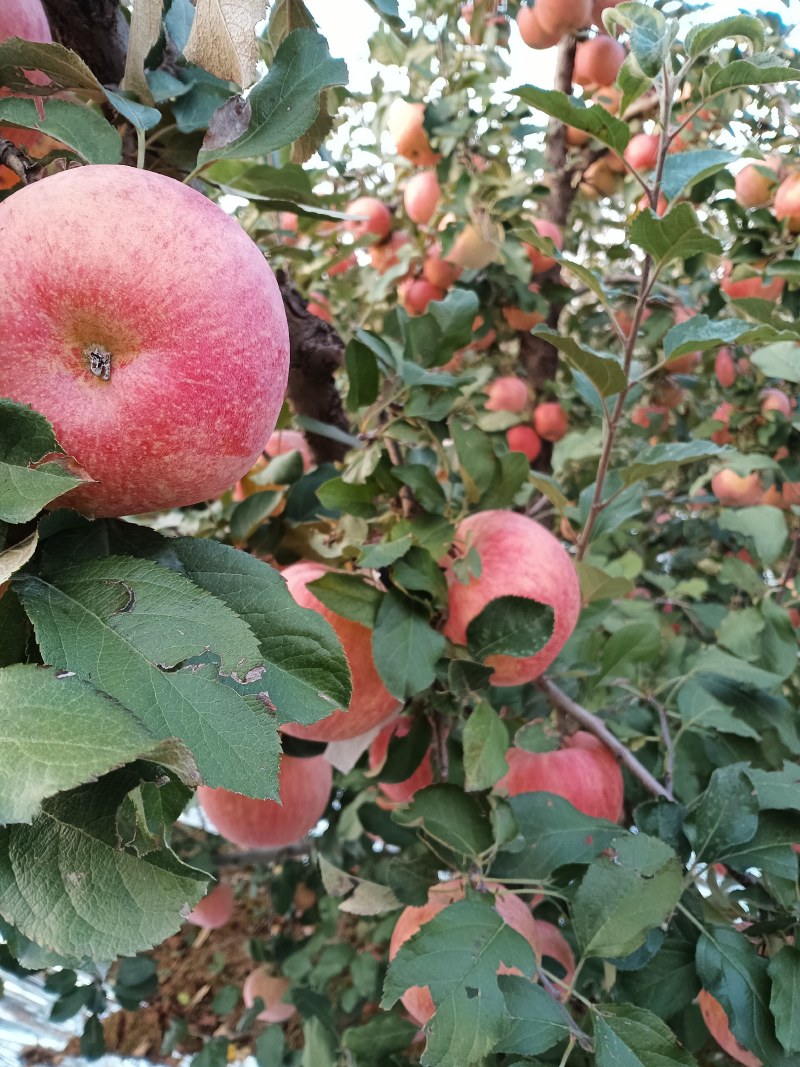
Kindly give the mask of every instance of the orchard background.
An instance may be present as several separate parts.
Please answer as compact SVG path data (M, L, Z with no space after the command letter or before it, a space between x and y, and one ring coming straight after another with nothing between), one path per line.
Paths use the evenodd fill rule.
M368 45L377 70L369 91L357 91L299 0L246 0L0 1L0 241L7 270L0 299L0 581L0 926L4 969L43 978L56 1020L82 1019L74 1050L91 1059L106 1050L210 1067L253 1056L259 1065L606 1066L800 1063L798 597L800 518L798 259L800 164L797 154L799 58L777 13L685 21L691 5L537 0L536 4L364 1L381 20ZM73 382L107 398L138 355L134 326L158 349L207 353L190 393L210 398L201 416L168 404L173 379L149 370L150 407L125 409L112 440L89 431ZM58 362L41 324L64 304L55 263L70 263L82 289L80 323L104 330L34 412L27 391ZM229 415L264 437L260 461L219 474L215 434ZM531 48L528 85L508 81L508 35L557 49L554 88L539 83L542 52ZM275 368L252 392L219 335ZM154 465L168 437L181 459ZM183 205L159 214L154 189Z

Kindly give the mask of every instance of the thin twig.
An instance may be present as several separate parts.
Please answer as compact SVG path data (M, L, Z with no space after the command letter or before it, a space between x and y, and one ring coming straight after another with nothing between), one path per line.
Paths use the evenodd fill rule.
M577 703L544 675L535 683L545 693L553 707L575 719L579 724L603 742L652 795L674 802L674 798L671 789L664 786L644 767L628 748L612 734L601 719Z
M399 491L399 498L402 515L406 519L412 518L416 510L416 503L412 491L408 485L402 485ZM384 443L390 460L393 466L402 466L403 460L398 443L389 437L384 437Z
M611 683L616 687L622 689L645 703L657 713L659 719L661 735L665 747L664 770L665 788L671 789L674 771L674 743L671 733L667 711L664 705L652 695L640 692L630 685L625 679L619 678Z

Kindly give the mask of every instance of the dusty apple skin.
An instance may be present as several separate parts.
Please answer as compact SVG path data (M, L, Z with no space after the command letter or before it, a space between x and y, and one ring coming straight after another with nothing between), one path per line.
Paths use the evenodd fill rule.
M580 590L576 573L570 557L559 541L545 528L526 516L508 511L488 510L470 516L459 524L456 542L464 548L473 547L480 557L482 567L480 577L465 584L458 581L448 565L449 615L443 634L456 644L466 644L467 626L492 599L505 596L527 597L553 607L555 620L553 634L543 648L531 657L489 656L485 662L495 670L490 679L491 685L512 686L535 680L553 662L575 627L581 608Z
M0 205L0 241L5 249L4 292L0 307L0 395L31 405L51 420L60 443L96 481L71 491L58 502L97 517L131 514L195 503L219 495L250 470L274 427L286 387L288 371L288 328L277 283L263 255L236 222L208 199L172 178L123 166L92 166L66 171L19 190Z

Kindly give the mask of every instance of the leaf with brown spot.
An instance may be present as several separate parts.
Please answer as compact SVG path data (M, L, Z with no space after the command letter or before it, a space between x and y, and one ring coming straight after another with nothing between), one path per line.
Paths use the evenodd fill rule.
M258 56L258 39L255 32L255 26L265 15L263 0L198 0L195 18L183 56L224 80L232 81L244 87L251 85L255 79Z

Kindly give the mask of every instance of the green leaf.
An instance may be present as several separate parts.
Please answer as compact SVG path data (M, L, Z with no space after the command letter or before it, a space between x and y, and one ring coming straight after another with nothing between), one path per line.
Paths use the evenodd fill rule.
M345 364L348 380L348 389L346 402L348 411L355 412L361 407L369 406L377 399L380 384L378 366L374 352L360 340L352 338L347 345L345 351Z
M714 770L707 790L690 805L684 825L684 830L700 860L712 863L734 846L750 841L755 834L758 824L758 804L751 785L740 766L731 765Z
M759 809L795 810L800 812L800 769L796 764L788 763L781 770L767 771L747 766L744 772L755 791Z
M563 354L569 364L585 374L603 397L609 397L621 391L627 384L627 377L619 360L612 356L603 355L578 344L570 337L564 337L543 327L538 327L532 332L551 344Z
M696 1067L697 1062L691 1054L680 1046L673 1032L659 1017L642 1008L626 1004L617 1005L601 1004L594 1010L597 1067Z
M387 567L401 559L410 549L413 543L412 535L408 533L394 540L384 541L366 545L362 549L358 562L359 566L369 569L381 569Z
M464 858L475 860L492 845L492 835L490 825L485 811L477 798L464 793L460 787L449 784L438 784L418 791L407 806L393 811L393 819L402 826L417 827L428 837Z
M391 1007L409 986L428 985L437 1011L428 1026L428 1038L422 1064L432 1067L471 1067L485 1062L485 1058L504 1034L506 1027L503 996L498 985L497 970L502 962L532 974L535 968L534 952L522 936L506 924L494 908L484 901L462 900L451 905L433 917L416 936L405 943L389 966L384 988L382 1007Z
M218 643L217 654L234 670L238 664L258 662L258 648L245 623L182 576L149 561L116 557L66 568L52 581L26 575L13 583L33 623L44 660L51 665L74 672L133 712L156 740L178 737L185 742L195 759L203 782L260 797L276 797L278 746L275 719L247 704L243 688L237 693L233 676L230 684L221 684L219 660L215 667L206 656L205 665L186 668L183 661L204 657L207 649Z
M771 566L781 557L788 537L788 531L785 513L781 509L768 505L757 506L723 510L719 517L719 523L722 528L743 535L751 543L759 560L766 566Z
M242 545L250 540L268 516L274 513L278 504L284 496L284 490L266 489L252 493L234 507L230 520L231 538L237 545Z
M30 822L37 813L43 800L56 793L90 781L114 768L147 753L155 747L154 739L129 712L76 677L30 665L19 665L0 670L0 731L4 740L0 752L0 823Z
M0 121L5 125L21 127L42 132L52 137L76 153L84 162L92 164L114 164L122 162L122 145L119 133L99 112L86 105L56 98L41 98L38 102L30 98L16 97L2 97L0 101ZM43 109L44 117L40 115L37 104Z
M469 503L477 503L481 496L488 490L497 477L498 463L490 438L476 427L463 423L460 418L454 417L449 422L449 429L455 444L462 478Z
M753 353L750 358L752 363L760 369L766 376L781 379L795 383L800 382L800 350L796 342L787 342L771 344Z
M82 479L70 474L61 462L51 461L32 466L45 456L62 452L57 442L51 425L45 417L25 406L7 399L0 399L0 521L11 523L26 522L35 517L44 505L81 483Z
M47 800L31 825L8 826L0 830L0 912L26 937L49 950L65 956L107 963L119 955L133 955L160 943L181 925L181 910L193 907L206 892L208 876L181 863L169 849L163 848L140 855L119 848L114 813L129 791L137 787L142 779L134 765L104 777L100 782L83 786Z
M342 572L329 572L308 584L308 589L326 606L338 615L352 620L370 628L374 626L379 606L383 596L380 590L358 575Z
M660 631L656 622L631 623L620 628L609 638L602 655L598 680L608 677L611 673L619 670L621 665L627 663L636 663L656 659L660 644Z
M671 44L678 32L677 21L673 19L667 20L663 14L642 3L626 3L608 12L608 23L610 27L621 26L629 33L632 58L643 74L652 79L657 77L669 57Z
M715 63L710 65L704 73L701 90L704 97L738 88L748 88L760 85L800 81L800 69L794 68L776 59L774 53L762 53L754 56L749 60L735 60L724 66Z
M674 200L700 181L717 173L739 159L739 155L717 149L703 149L669 154L665 161L662 184L662 191L668 200Z
M379 1014L360 1026L352 1026L344 1030L342 1037L342 1046L350 1052L358 1063L367 1062L388 1063L392 1053L401 1053L408 1048L418 1029L414 1023L407 1019L391 1014ZM273 1060L262 1067L272 1067L277 1061Z
M575 931L584 955L623 957L636 950L644 941L648 931L659 926L669 917L679 901L683 888L681 862L670 848L658 839L640 834L636 836L621 837L611 843L609 855L602 855L592 862L582 881L575 898L573 915Z
M742 344L753 344L788 336L788 332L782 332L769 325L757 324L734 318L725 319L711 318L703 314L698 314L668 329L664 339L664 354L667 359L692 351L706 351L723 345ZM786 366L795 359L796 341L771 345L762 353L775 349L787 354ZM774 377L786 377L785 374L775 373Z
M502 596L489 601L483 609L467 626L467 640L468 646L475 659L481 661L492 655L502 654L518 657L529 657L541 650L552 637L555 618L552 607L523 596Z
M612 115L601 106L586 107L583 102L567 96L563 92L543 89L530 85L525 85L511 90L512 94L518 96L524 103L557 119L565 124L592 134L596 139L622 155L630 139L630 129L626 123Z
M470 791L481 790L491 788L508 770L505 754L509 746L508 730L496 711L487 703L481 702L475 708L467 720L463 733L463 754L465 777L465 788Z
M686 35L685 44L689 58L696 58L709 51L715 45L728 38L744 37L750 41L758 51L764 44L764 25L759 18L743 14L727 17L714 23L692 27Z
M578 811L564 798L545 792L533 792L513 796L508 802L526 847L520 851L515 843L513 851L503 852L491 870L497 876L527 878L540 881L559 868L568 865L590 863L596 856L624 833L616 823L593 818Z
M699 254L716 256L722 254L722 247L719 241L705 233L693 208L689 204L681 203L676 205L660 219L650 208L639 212L630 227L630 240L653 257L658 270L674 259L684 260Z
M585 604L603 600L615 600L626 596L634 587L634 583L628 578L611 576L601 569L581 561L575 563L580 583L582 599Z
M99 100L104 94L104 89L90 69L76 53L59 44L34 42L15 37L0 43L0 84L13 89L30 88L30 83L22 72L26 70L38 70L48 75L50 79L60 87L67 89L80 89L94 93Z
M569 1013L543 989L523 976L503 975L497 979L505 1000L506 1012L510 1018L505 1033L495 1047L495 1051L529 1056L546 1051L561 1041L569 1039L575 1028Z
M290 33L279 46L268 74L255 85L247 98L252 112L247 130L233 141L226 144L212 145L207 138L198 156L199 164L213 159L248 158L262 156L290 144L304 134L318 116L321 90L347 84L348 73L345 61L330 56L326 39L310 29L297 29Z
M694 663L693 671L700 676L708 675L721 677L728 684L732 683L758 690L771 690L782 682L782 676L745 662L739 658L729 655L718 648L710 647L700 653Z
M388 690L399 699L406 699L428 688L434 681L436 663L445 650L445 638L431 627L425 612L414 602L392 590L381 601L372 635L372 648L377 670Z
M456 288L449 291L442 301L433 301L429 307L428 313L439 329L439 344L444 352L452 352L468 344L473 338L473 322L479 310L479 301L477 295L469 290Z
M153 128L158 125L162 117L160 111L156 108L145 105L120 93L105 89L105 95L114 108L138 130L145 131Z
M776 1035L785 1050L789 1052L800 1052L800 950L795 946L785 945L769 963L768 972L772 981L772 989L770 1005L776 1024Z
M675 936L669 936L655 956L640 970L618 974L617 987L623 998L630 1001L664 1019L668 1019L689 1007L699 991L700 985L696 972L694 942Z
M648 446L640 451L636 461L618 472L626 487L639 481L654 478L662 479L667 474L681 466L708 459L719 455L724 449L710 441L696 440L669 444L659 444Z

